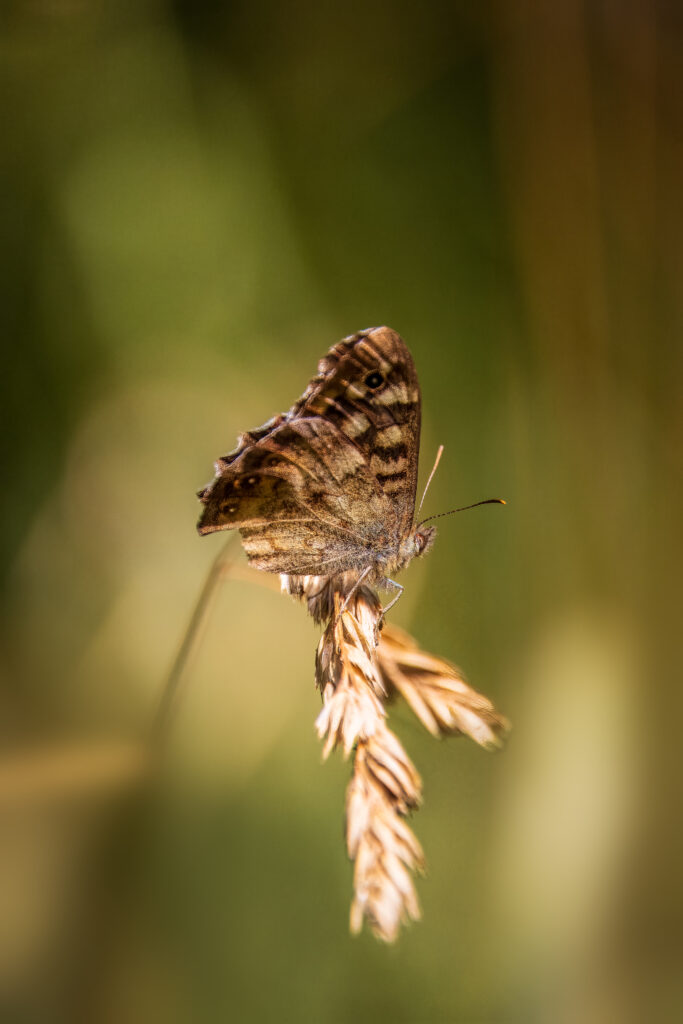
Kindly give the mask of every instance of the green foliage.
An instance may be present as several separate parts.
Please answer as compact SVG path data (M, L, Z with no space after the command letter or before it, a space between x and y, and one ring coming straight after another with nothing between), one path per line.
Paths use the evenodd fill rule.
M0 856L0 999L16 1020L67 1021L87 1007L90 1020L408 1022L623 1019L624 990L636 1006L661 967L644 948L651 928L664 948L682 898L667 793L680 771L659 759L666 719L677 722L678 690L670 638L679 630L681 374L680 188L670 96L676 95L676 31L656 9L594 10L569 1L547 6L384 3L357 6L147 2L132 4L10 4L2 17L4 412L5 527L0 536L3 608L0 702L6 746L143 735L218 538L197 540L194 492L211 476L211 459L241 431L290 406L330 344L357 329L386 322L406 337L424 388L423 473L440 442L447 448L428 500L427 514L500 493L509 505L443 520L430 558L410 568L397 615L427 648L458 662L514 724L509 748L493 759L461 742L434 743L399 706L393 714L425 776L427 802L417 826L431 870L420 888L425 918L390 949L346 933L352 879L340 836L346 767L334 759L322 768L312 726L319 704L313 689L314 630L291 602L240 581L224 584L175 722L167 769L145 805L141 826L113 846L111 796L0 810L11 839ZM93 936L91 911L111 890L117 910ZM647 821L659 850L634 839ZM664 982L652 987L661 1001L678 997Z

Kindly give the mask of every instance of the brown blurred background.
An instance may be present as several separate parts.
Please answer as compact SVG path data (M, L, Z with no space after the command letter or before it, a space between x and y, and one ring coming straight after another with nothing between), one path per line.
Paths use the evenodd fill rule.
M587 1022L678 1020L683 1012L680 758L680 595L682 490L681 7L668 2L366 3L10 0L1 9L3 405L2 654L0 681L0 1019L12 1022L132 1021ZM429 513L500 493L509 504L443 520L434 552L403 575L406 593L393 616L429 650L457 661L515 725L505 752L492 758L464 740L436 743L399 704L390 719L424 777L426 801L414 824L430 866L419 888L425 918L391 948L346 933L352 879L341 836L347 766L338 755L323 767L312 725L320 704L312 685L316 630L292 601L238 578L223 582L187 672L159 775L145 785L140 750L202 581L223 539L195 536L196 492L237 434L292 404L327 348L345 334L383 322L403 333L423 382L423 477L441 441L447 449L426 504Z

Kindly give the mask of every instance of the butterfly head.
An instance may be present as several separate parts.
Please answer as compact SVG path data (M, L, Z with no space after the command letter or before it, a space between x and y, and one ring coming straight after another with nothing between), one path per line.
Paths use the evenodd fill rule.
M413 532L413 540L416 557L425 554L433 545L436 534L436 527L430 526L420 526Z
M423 555L430 549L434 541L436 534L436 528L431 526L424 526L419 523L407 536L403 541L401 545L398 562L398 567L404 567L414 557Z

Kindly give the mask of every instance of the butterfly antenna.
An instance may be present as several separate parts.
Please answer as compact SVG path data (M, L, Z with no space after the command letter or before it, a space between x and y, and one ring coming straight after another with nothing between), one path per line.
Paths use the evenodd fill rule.
M506 505L506 500L497 498L495 499L487 499L476 503L451 510L450 511L434 515L429 517L418 524L418 528L431 520L438 518L483 505L492 503L496 503Z
M422 506L426 495L439 463L442 454L444 449L444 445L440 445L437 452L434 464L431 471L422 496L418 509L418 516Z

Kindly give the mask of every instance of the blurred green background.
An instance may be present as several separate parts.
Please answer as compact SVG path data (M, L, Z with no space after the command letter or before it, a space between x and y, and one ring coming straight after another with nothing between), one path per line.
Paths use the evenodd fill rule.
M680 601L682 476L681 13L668 2L366 3L7 0L1 20L3 404L2 654L0 676L0 1018L12 1022L132 1021L529 1022L673 1021L683 1013L680 782ZM323 768L312 724L320 705L312 680L317 631L294 602L238 578L223 583L185 680L161 774L152 787L141 785L137 756L204 576L223 538L197 539L195 493L237 434L291 405L330 345L356 329L385 323L402 333L414 354L423 388L423 478L439 442L447 448L426 504L428 514L500 493L509 504L443 520L433 553L403 574L406 594L393 615L426 649L454 660L514 723L506 751L492 758L465 740L436 743L399 704L389 718L424 777L426 803L413 822L430 869L418 887L425 917L390 948L346 932L352 880L341 837L347 766L337 754Z

